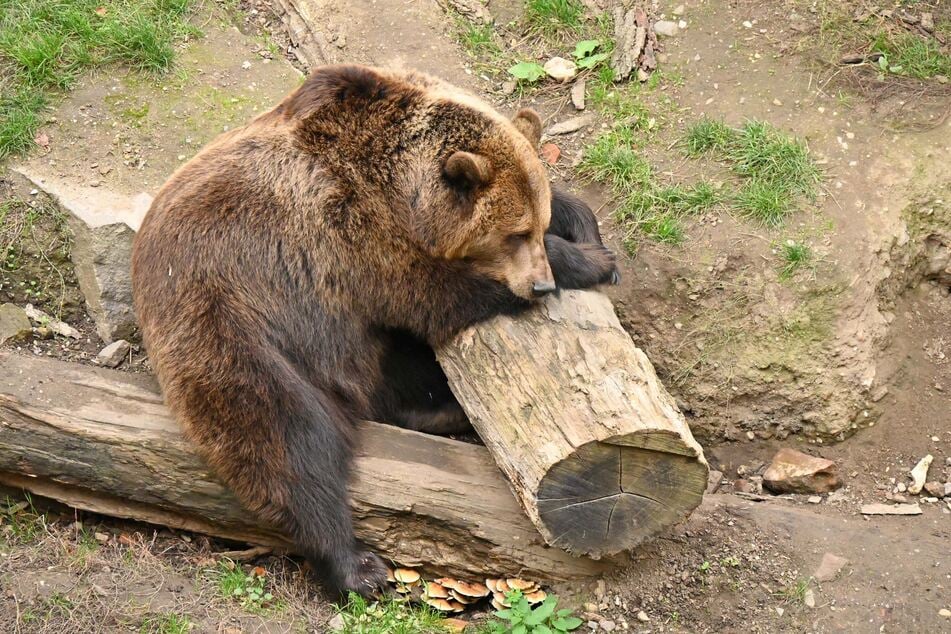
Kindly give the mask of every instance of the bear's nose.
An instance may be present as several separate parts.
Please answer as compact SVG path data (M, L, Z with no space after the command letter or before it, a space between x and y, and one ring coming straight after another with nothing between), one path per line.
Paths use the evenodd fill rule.
M553 292L556 290L556 284L552 281L537 281L533 283L532 292L535 297L540 297Z

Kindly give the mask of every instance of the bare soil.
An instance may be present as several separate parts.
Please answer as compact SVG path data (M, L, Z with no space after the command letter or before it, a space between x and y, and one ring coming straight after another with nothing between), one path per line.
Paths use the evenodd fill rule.
M553 588L591 623L612 622L619 629L648 632L813 632L946 631L951 625L938 611L951 608L951 503L922 501L920 516L867 518L858 513L862 503L920 499L895 491L921 456L934 455L929 480L951 482L951 299L947 282L923 272L929 235L951 242L951 125L940 87L903 80L867 91L867 69L835 68L810 45L821 33L823 13L810 3L778 0L724 3L684 1L686 30L664 41L661 85L638 94L661 128L644 150L662 180L723 179L722 167L685 159L675 145L686 126L705 115L735 125L759 118L807 140L826 174L820 199L779 230L769 231L718 208L690 225L682 248L640 241L635 257L621 257L623 284L608 290L627 329L649 355L725 482L681 528L634 553L634 564L605 579ZM0 523L0 622L4 631L157 631L148 619L172 612L188 615L197 632L326 631L331 605L293 559L269 556L243 565L262 565L279 606L255 615L217 590L223 551L239 547L196 536L54 509L36 534L23 539L11 515ZM255 1L237 15L240 34L221 11L202 17L206 37L181 53L180 73L159 83L124 74L88 77L53 115L50 152L32 157L66 177L131 193L155 190L172 170L218 132L270 106L300 79L284 55L289 37L277 31L279 8ZM504 95L504 76L459 46L456 23L435 2L308 0L327 38L329 61L401 63L429 71L480 94L509 112L524 104L538 109L550 124L574 115L566 85ZM734 492L733 481L761 472L777 449L789 446L836 461L846 486L815 504L801 496L746 496ZM563 150L552 177L579 192L598 211L606 239L622 253L609 193L573 176L584 146L608 125L605 117L595 127L552 140ZM572 46L518 35L522 3L506 0L489 2L506 52L518 56L569 54ZM778 245L787 239L808 240L816 254L814 265L785 281L779 278ZM827 551L850 560L837 579L821 583L812 578ZM54 341L23 345L21 352L72 357ZM100 345L84 316L66 315L82 326L90 353ZM670 19L676 1L654 8Z

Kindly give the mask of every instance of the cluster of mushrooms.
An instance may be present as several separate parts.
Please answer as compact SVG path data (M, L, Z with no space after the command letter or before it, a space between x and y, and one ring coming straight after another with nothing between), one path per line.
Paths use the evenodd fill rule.
M395 591L407 599L420 601L442 612L460 613L488 596L492 607L498 610L510 607L506 595L512 590L520 590L524 598L533 606L545 600L547 594L534 582L516 578L500 579L486 579L484 584L476 582L468 582L445 577L429 581L424 581L418 571L406 568L398 568L388 574L388 579L394 586Z

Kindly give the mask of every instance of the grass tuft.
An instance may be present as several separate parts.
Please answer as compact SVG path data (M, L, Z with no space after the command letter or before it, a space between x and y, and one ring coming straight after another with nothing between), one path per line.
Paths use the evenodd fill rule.
M580 167L582 173L597 181L609 183L617 194L626 193L635 187L644 187L650 185L652 173L649 163L634 149L636 130L626 125L620 125L610 132L601 136L585 150Z
M951 55L945 52L935 40L906 32L897 35L881 32L876 36L871 45L872 51L881 52L886 56L886 60L882 66L897 74L905 75L919 79L927 79L940 75L947 77L951 74Z
M370 602L356 594L350 593L347 604L340 608L344 624L341 634L439 634L449 631L442 623L444 617L426 606L411 605L388 598L378 601Z
M584 7L580 0L527 0L525 12L526 20L534 30L548 37L555 37L578 32L581 28L584 17Z
M84 70L112 63L120 63L138 70L155 73L167 71L173 64L175 43L199 32L185 20L193 0L0 0L0 142L0 158L28 149L41 122L41 116L54 92L69 88Z
M689 128L683 140L686 154L690 157L696 158L710 151L724 151L735 139L737 133L722 122L707 118L703 118Z
M783 264L780 273L780 279L786 280L792 278L801 268L810 264L812 260L812 251L805 243L788 240L781 245L780 254Z
M186 634L191 631L194 625L188 617L173 613L147 616L139 628L139 634Z

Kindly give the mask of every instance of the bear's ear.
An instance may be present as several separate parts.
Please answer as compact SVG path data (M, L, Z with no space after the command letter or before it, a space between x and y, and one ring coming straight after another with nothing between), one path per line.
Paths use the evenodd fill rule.
M443 173L453 183L466 188L472 188L486 184L492 179L493 173L492 166L486 157L463 151L457 151L448 157L443 166Z
M341 104L348 103L354 109L364 108L368 103L386 98L390 87L388 81L371 66L352 65L331 65L318 67L297 90L288 97L282 105L286 116L303 119L320 108L333 103Z
M533 110L529 108L522 108L517 113L513 119L513 123L518 130L527 138L533 147L537 150L540 143L542 131L542 123L538 114Z

